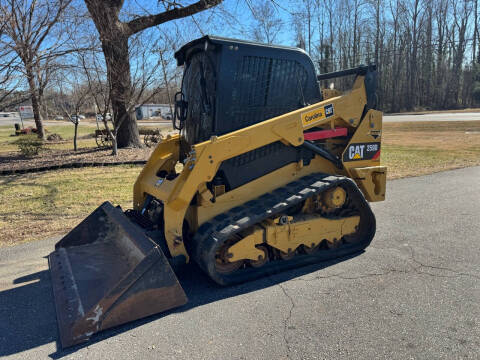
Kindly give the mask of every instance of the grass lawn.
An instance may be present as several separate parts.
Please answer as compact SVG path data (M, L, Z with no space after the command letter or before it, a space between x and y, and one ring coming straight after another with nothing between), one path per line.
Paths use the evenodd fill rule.
M73 150L74 126L67 123L68 124L56 125L49 125L45 126L47 131L46 136L55 133L60 135L65 141L61 142L55 142L51 143L47 141L45 145L47 149L56 150ZM18 146L14 143L20 136L10 136L15 133L13 125L2 125L0 128L0 153L13 152L18 151ZM94 124L90 124L86 125L79 125L77 143L78 149L91 148L95 148L97 146L94 136L96 128ZM139 129L161 129L167 131L172 127L169 124L153 125L147 123L145 124L139 125Z
M117 166L115 167L69 169L38 173L0 177L0 245L10 245L20 242L44 238L65 232L73 227L82 219L103 202L109 200L126 208L131 207L133 187L134 182L142 168L138 166Z
M62 125L46 126L47 131L47 135L54 133L59 134L63 139L69 141L58 143L46 143L46 147L49 149L60 149L64 150L73 148L74 126L73 125ZM19 150L15 142L19 137L10 135L14 133L14 127L10 125L2 125L0 128L0 153L10 152ZM94 137L86 138L87 135L94 135L95 127L89 126L84 126L80 125L78 128L78 135L77 144L79 148L95 147L96 145Z
M423 175L446 170L471 166L480 165L480 121L471 121L469 122L446 122L384 123L383 128L382 149L381 162L388 167L388 178L393 179L402 177Z
M20 242L43 238L64 233L73 227L103 202L108 200L125 208L131 208L133 184L142 167L137 166L117 166L115 167L69 169L40 173L0 177L0 245L12 245ZM426 174L444 170L476 165L480 165L480 121L476 122L400 123L384 123L382 150L382 164L388 166L388 179ZM62 126L60 130L53 126L51 132L58 132L65 138L73 134L73 127ZM0 147L3 151L6 130L0 127ZM88 134L93 128L81 128L81 134Z

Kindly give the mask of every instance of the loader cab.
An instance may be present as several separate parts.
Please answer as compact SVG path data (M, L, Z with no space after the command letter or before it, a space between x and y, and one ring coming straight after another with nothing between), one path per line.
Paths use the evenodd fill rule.
M222 135L323 100L316 77L314 65L309 56L301 49L288 47L267 45L257 43L211 36L205 36L183 46L175 55L179 66L184 66L184 73L180 92L176 94L176 113L173 120L175 129L181 130L183 140L189 145L195 144L209 139L213 135Z

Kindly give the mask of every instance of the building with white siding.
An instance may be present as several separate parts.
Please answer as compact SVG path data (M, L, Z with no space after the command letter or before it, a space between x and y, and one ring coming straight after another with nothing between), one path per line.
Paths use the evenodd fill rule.
M144 104L136 106L135 111L136 116L137 120L144 120L149 119L155 117L161 117L170 120L172 116L169 104Z

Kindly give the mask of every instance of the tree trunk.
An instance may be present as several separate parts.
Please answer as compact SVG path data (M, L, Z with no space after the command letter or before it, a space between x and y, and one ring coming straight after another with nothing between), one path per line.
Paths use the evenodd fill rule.
M410 80L409 78L410 84L408 95L409 99L408 106L410 107L406 110L413 110L417 105L418 100L417 81L417 63L418 41L418 26L420 11L420 0L415 0L414 5L412 16L412 39L409 68Z
M112 154L113 156L117 156L118 154L118 146L116 138L116 136L113 136L112 139Z
M138 128L136 121L131 115L126 108L125 103L121 101L112 101L112 106L114 119L122 119L120 123L118 128L117 139L117 143L119 148L126 148L128 147L139 148L143 147L140 140ZM112 85L112 90L114 89L115 85Z
M425 78L424 85L425 86L424 93L424 104L433 104L431 93L432 95L432 86L433 82L430 80L433 79L432 65L434 60L433 57L433 51L426 51L426 66L425 73L421 74ZM433 4L429 3L427 6L427 15L426 44L426 48L433 46Z
M398 106L397 93L398 83L397 79L399 79L398 75L399 63L398 49L397 42L398 44L399 20L398 22L399 16L399 6L398 1L395 6L395 10L391 9L391 13L393 21L393 46L392 59L393 57L392 64L392 79L396 80L391 81L392 85L390 111L393 112L398 112Z
M161 65L165 87L167 93L167 97L171 116L173 116L174 112L173 108L172 107L172 101L170 93L170 89L169 82L166 69L166 61L164 60L163 53L163 49L159 51L160 60L162 65Z
M112 155L114 156L118 155L117 135L118 135L116 130L115 128L111 130L109 126L108 125L108 121L106 118L106 110L105 110L102 117L104 125L108 135L112 142Z
M114 128L113 131L110 131L107 123L105 123L108 134L109 133L112 143L112 154L113 156L117 156L118 154L118 144L117 140L118 136L118 133Z
M476 51L477 47L477 37L479 37L478 20L478 0L475 0L474 5L474 30L473 35L472 56L472 61L473 63L478 62L480 63L480 56L479 56L478 60L476 57L477 55ZM480 43L479 45L479 50L480 48ZM479 53L480 54L480 50Z
M32 108L34 116L35 123L37 130L37 134L40 139L45 139L45 134L43 125L42 120L40 114L40 107L39 100L37 96L36 87L33 73L32 73L31 69L27 68L27 77L31 98Z
M114 39L107 39L102 42L102 46L106 61L109 81L111 92L113 114L115 123L118 128L117 137L117 144L119 148L133 147L138 148L142 147L136 121L128 111L127 104L132 99L131 88L130 67L128 49L128 36L119 36Z
M78 126L78 113L77 115L77 119L74 123L74 151L77 151L77 142Z

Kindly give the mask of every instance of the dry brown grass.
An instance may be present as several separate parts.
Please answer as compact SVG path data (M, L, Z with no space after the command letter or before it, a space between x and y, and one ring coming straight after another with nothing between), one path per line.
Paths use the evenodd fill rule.
M382 163L388 166L388 178L392 179L401 177L422 175L452 169L480 165L480 121L471 121L469 122L441 122L385 123L382 142Z
M127 208L132 206L133 183L143 167L137 166L116 166L116 167L69 169L38 173L0 177L0 245L13 245L21 242L44 238L59 234L64 233L73 227L104 201L109 201Z

